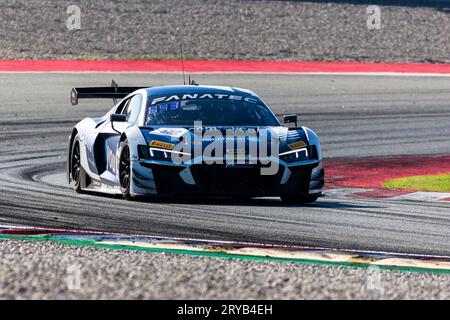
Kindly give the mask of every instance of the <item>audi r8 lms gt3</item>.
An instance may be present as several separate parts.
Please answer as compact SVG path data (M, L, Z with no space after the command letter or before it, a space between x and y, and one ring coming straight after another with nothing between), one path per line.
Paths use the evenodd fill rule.
M114 87L74 88L71 93L71 102L75 106L81 98L103 98L122 99L103 117L84 119L73 128L69 140L68 179L77 192L89 191L121 195L128 200L139 196L192 195L248 198L264 196L279 196L283 201L291 203L311 203L321 196L324 183L321 152L318 136L311 129L297 125L297 115L284 115L284 123L295 123L295 127L283 126L265 103L254 93L249 90L227 87L190 85L150 87Z

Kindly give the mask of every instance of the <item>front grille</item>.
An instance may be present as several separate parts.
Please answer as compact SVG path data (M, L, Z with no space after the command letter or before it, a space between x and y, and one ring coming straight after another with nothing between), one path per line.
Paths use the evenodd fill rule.
M152 170L154 177L157 190L159 194L169 194L179 192L186 192L185 188L188 187L182 180L179 174L183 168L175 166L169 166L154 164L149 166Z
M240 166L212 165L207 166L197 165L191 168L194 178L198 184L202 192L213 194L255 194L262 195L272 193L279 184L283 172L282 167L276 175L261 175L260 166Z
M308 192L312 166L307 166L291 167L292 174L287 183L282 185L280 184L285 168L280 166L276 175L261 175L260 166L256 165L232 166L228 167L225 165L210 165L200 164L191 166L190 169L196 185L190 185L185 183L180 176L181 167L161 165L157 164L141 164L152 169L155 180L156 187L159 194L190 194L220 196L246 195L251 196L274 196L282 194L307 194Z

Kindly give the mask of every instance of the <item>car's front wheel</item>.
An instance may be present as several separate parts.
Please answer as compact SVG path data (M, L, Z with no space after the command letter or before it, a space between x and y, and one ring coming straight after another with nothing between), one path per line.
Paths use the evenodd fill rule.
M81 193L82 191L81 187L82 169L81 162L80 143L78 139L76 138L74 143L73 143L71 152L70 171L71 178L73 182L73 185L74 189L77 193Z
M318 198L318 196L304 195L284 195L280 197L282 201L283 202L289 204L307 204L315 202Z
M122 145L119 166L119 176L120 184L122 195L127 201L133 199L130 193L131 181L131 172L130 149L126 139Z

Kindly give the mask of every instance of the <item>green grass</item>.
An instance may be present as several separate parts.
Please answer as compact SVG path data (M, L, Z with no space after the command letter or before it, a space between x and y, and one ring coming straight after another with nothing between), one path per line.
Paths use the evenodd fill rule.
M444 192L450 192L450 174L438 174L440 175L422 176L416 176L404 178L389 180L382 185L385 187L399 189L410 189L427 191Z

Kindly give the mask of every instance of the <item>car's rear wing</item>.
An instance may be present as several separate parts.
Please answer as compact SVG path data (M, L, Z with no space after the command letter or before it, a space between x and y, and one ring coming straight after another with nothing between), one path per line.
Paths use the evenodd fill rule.
M113 80L111 86L112 87L93 87L73 88L71 91L70 100L72 105L77 105L79 99L121 99L133 92L140 89L147 88L145 87L119 87Z

